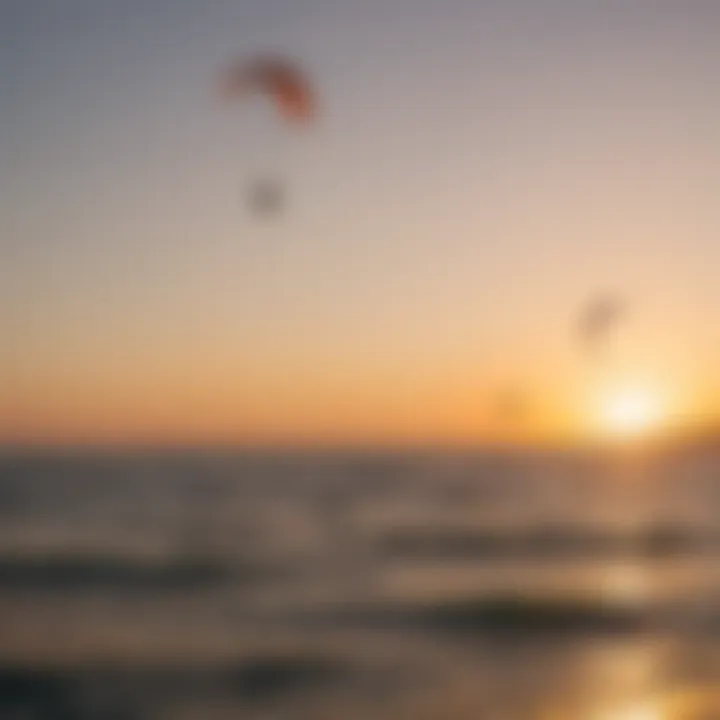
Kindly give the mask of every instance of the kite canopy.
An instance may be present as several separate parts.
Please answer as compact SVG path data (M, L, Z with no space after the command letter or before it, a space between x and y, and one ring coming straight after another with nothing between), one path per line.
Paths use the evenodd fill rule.
M228 99L238 99L250 93L265 93L273 99L281 115L289 121L304 123L312 120L316 113L316 103L310 82L301 70L288 60L272 57L262 57L249 61L238 61L227 70L222 79L221 87L222 95Z
M618 322L624 311L623 303L619 299L612 296L604 296L593 299L583 310L578 323L578 332L582 343L589 350L596 350L599 345Z
M518 389L514 388L505 388L497 393L495 397L494 406L495 413L499 419L509 422L515 422L521 419L527 410L527 399L524 393Z
M284 203L284 191L280 184L267 180L256 182L250 189L249 202L254 213L258 215L268 216L277 214L283 209Z

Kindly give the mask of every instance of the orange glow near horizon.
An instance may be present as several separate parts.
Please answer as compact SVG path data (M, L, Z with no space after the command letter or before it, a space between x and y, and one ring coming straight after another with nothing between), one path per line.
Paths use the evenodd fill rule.
M434 446L461 447L489 445L569 446L610 437L631 439L665 427L671 408L660 388L673 387L673 399L685 397L686 415L698 419L701 409L698 400L668 373L649 384L636 381L594 383L571 356L528 354L532 363L519 351L478 361L479 351L443 349L444 357L418 354L411 360L389 348L362 348L344 353L298 342L295 348L241 349L195 346L192 353L177 353L170 363L167 351L112 350L93 358L61 356L43 359L45 366L1 360L0 445L100 445L377 446ZM498 391L516 390L520 399L517 411L508 415L498 409ZM712 399L708 393L699 396L708 404Z
M391 373L380 377L371 373L352 379L328 372L324 378L298 371L283 378L274 372L218 373L200 378L187 367L161 376L104 378L67 378L51 383L46 379L32 382L30 378L6 392L0 414L0 442L12 444L145 444L333 445L433 445L462 446L489 443L540 442L550 437L562 436L571 419L564 419L548 400L520 423L508 425L493 414L493 386L489 381L482 385L465 378L415 380Z
M193 385L183 381L186 375L178 371L174 378L170 372L153 384L146 379L94 382L77 380L45 387L40 383L6 393L0 413L0 444L52 445L95 444L301 446L468 446L488 444L565 445L610 436L630 439L660 429L667 419L660 395L639 388L607 392L594 404L594 426L589 433L569 388L560 387L533 391L531 409L519 419L507 420L493 413L493 385L471 385L467 379L435 380L424 384L374 377L358 378L354 385L347 378L296 376L287 378L232 376L219 373Z

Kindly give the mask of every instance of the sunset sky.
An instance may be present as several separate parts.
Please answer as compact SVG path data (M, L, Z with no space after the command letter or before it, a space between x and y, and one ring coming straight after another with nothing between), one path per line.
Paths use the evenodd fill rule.
M592 425L596 396L641 387L674 415L699 417L720 411L720 4L715 0L363 0L0 0L0 443L200 442L281 443L484 441L506 431L492 406L499 388L521 388L528 400L525 432L535 436L575 437ZM291 132L261 99L230 109L213 95L218 72L229 60L268 49L299 59L315 81L323 114L310 132ZM612 342L612 360L600 368L587 362L572 335L572 324L589 296L606 290L626 297L630 309ZM249 215L244 197L249 183L264 173L287 182L287 212L267 223Z

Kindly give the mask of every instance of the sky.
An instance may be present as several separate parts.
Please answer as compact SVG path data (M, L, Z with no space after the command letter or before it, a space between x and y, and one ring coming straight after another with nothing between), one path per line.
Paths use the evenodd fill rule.
M497 436L502 424L491 408L498 388L518 388L527 396L526 432L569 437L584 427L591 393L613 385L647 386L680 416L719 412L720 268L720 95L715 91L720 60L720 4L713 0L502 0L122 0L0 0L0 443L234 443L473 442ZM261 97L229 108L213 95L218 75L230 60L267 51L283 53L300 62L315 84L322 112L307 133L286 127ZM611 361L600 369L587 363L573 336L573 323L584 303L597 292L619 293L631 309L614 336ZM277 178L288 190L287 210L267 223L247 213L246 188L259 177Z

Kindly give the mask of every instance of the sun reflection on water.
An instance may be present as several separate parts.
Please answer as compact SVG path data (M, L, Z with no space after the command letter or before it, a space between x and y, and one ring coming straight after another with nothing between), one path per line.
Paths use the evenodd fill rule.
M652 642L622 646L611 646L597 656L593 674L596 685L594 693L597 702L595 711L589 715L590 720L671 720L659 700L658 688L661 680L660 666L662 658L661 648Z
M619 707L600 712L593 720L670 720L658 703L650 701L639 701L641 702L632 703Z
M632 564L611 566L602 581L601 590L603 598L606 602L613 605L638 606L645 604L650 599L651 587L647 569L641 566Z

